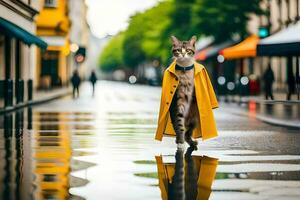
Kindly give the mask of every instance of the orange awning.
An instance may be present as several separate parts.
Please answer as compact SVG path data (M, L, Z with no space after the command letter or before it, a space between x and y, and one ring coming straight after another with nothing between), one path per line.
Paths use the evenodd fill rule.
M260 39L259 38L257 35L252 35L250 36L241 42L231 47L226 48L220 51L219 54L223 55L225 59L233 59L249 57L255 57L256 55L256 51L257 45Z

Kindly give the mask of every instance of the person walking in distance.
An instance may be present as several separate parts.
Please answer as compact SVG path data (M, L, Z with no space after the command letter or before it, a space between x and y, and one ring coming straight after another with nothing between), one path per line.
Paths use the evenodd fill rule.
M97 76L95 70L92 70L91 74L89 78L90 83L91 81L92 87L92 93L94 97L95 91L95 85L97 81Z
M77 99L79 96L79 88L81 81L79 74L77 70L74 70L73 74L71 78L71 82L73 87L73 98L76 98L76 92L77 94Z
M270 64L269 63L268 67L263 76L264 83L265 89L265 97L267 101L270 96L271 100L274 100L272 89L272 87L274 80L274 73L272 69Z
M292 93L293 95L295 92L295 87L296 81L294 76L292 72L290 73L288 73L287 82L288 87L288 91L287 98L285 99L290 100L291 100Z

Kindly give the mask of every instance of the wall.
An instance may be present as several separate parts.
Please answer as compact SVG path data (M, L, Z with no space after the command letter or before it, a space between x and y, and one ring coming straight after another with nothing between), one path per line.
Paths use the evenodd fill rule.
M70 39L71 43L77 44L79 46L85 47L87 51L86 54L86 59L88 59L89 55L90 46L89 45L89 41L90 29L86 19L87 11L87 6L84 0L69 0L69 15L71 22L72 20L72 25L70 31ZM88 66L86 61L81 64L77 65L75 62L74 57L74 52L70 57L71 68L70 72L72 73L73 70L79 66L79 74L83 77L87 77L89 73L87 73L88 69Z

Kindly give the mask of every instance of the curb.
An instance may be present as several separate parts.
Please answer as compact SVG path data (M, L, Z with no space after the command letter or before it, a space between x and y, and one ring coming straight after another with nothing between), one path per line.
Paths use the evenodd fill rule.
M287 121L288 120L283 121L283 120L273 118L264 116L256 113L255 118L256 119L265 123L270 124L276 126L284 127L287 128L296 129L300 129L300 122L299 124ZM235 114L245 116L249 116L249 112L241 110L237 110L233 112L229 109L228 111ZM226 110L228 109L226 108L225 108Z
M237 103L244 103L255 102L256 104L260 103L265 104L279 104L277 103L282 104L300 104L300 100L273 100L257 99L231 99L232 102ZM223 101L224 103L224 100Z
M284 127L289 128L296 129L300 129L300 123L299 125L294 123L291 123L284 121L272 118L263 116L258 114L256 114L255 117L256 119L265 123L270 124L276 126ZM245 116L248 116L248 112L242 111L238 112L235 113L238 114Z
M300 104L300 100L260 100L251 99L247 100L243 100L239 102L244 103L250 103L248 102L253 101L257 103L268 104ZM237 103L239 103L238 101Z
M43 98L30 101L24 102L26 103L21 103L11 107L3 108L5 109L0 109L0 114L2 114L12 112L17 110L28 106L32 106L45 103L57 99L67 96L72 94L72 92L65 92L67 93L58 94L47 98Z
M259 115L257 115L256 118L257 119L263 122L273 125L283 127L295 129L300 129L300 124L292 123L286 121L282 121L277 119L267 117Z

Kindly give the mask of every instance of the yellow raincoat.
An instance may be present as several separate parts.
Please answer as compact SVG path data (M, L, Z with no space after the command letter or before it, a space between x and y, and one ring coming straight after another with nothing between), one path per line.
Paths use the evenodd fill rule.
M207 72L203 65L195 62L194 69L194 79L195 91L198 109L199 113L200 125L194 129L192 137L195 138L201 138L204 140L218 136L217 135L217 130L213 112L212 109L217 108L218 104L214 91ZM156 133L155 139L161 141L164 135L169 136L176 136L171 120L169 110L172 100L179 82L175 71L176 61L175 61L165 70L164 74L162 86L162 91L160 109L158 121L158 125Z

